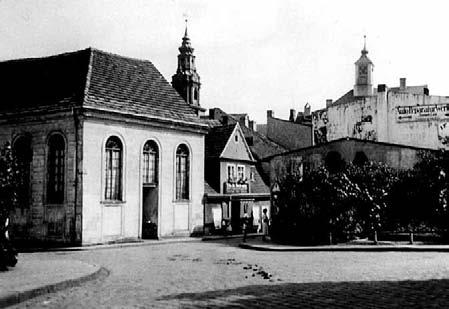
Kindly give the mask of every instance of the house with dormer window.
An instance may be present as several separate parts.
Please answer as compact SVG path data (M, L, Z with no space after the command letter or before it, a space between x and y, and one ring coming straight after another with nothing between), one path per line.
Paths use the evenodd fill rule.
M246 212L253 223L253 232L257 232L260 228L262 212L265 207L269 212L270 198L269 188L265 184L256 168L256 161L246 140L239 122L233 124L213 126L205 138L205 195L204 200L205 222L205 233L218 233L222 231L237 233L241 232L241 219Z

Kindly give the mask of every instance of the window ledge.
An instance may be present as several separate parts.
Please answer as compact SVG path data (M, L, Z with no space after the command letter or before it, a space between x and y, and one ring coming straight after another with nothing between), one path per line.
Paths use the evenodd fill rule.
M61 207L65 206L65 202L60 202L62 203L46 203L45 206L48 207Z
M102 204L107 207L122 206L124 204L126 204L126 201L122 201L108 200L104 200L99 202L101 203L99 204Z
M187 199L183 200L174 200L173 203L180 204L186 204L191 203L191 200Z

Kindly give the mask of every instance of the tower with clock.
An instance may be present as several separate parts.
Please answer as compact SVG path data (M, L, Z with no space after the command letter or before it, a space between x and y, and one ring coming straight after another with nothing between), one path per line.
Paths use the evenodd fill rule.
M355 79L354 92L354 96L358 97L362 96L369 96L373 95L372 80L373 63L367 56L368 52L366 48L366 35L365 38L365 42L363 50L361 51L361 55L359 59L355 63Z

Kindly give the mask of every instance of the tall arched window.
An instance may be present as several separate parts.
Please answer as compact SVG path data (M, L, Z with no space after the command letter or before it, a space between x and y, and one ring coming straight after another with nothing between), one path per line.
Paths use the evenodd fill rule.
M198 92L197 88L194 88L194 100L198 100Z
M189 199L189 151L186 145L182 144L177 147L176 153L176 200L185 200Z
M53 134L48 140L48 148L47 171L47 202L56 204L57 203L63 203L64 199L64 189L65 167L65 141L63 137L59 134Z
M122 165L123 157L123 147L122 143L119 138L115 136L110 136L106 142L105 151L106 166L105 171L105 200L122 200L122 185L123 163Z
M29 202L30 192L30 180L32 156L31 139L27 136L19 136L14 142L13 147L13 151L16 158L19 171L19 185L18 200L20 208L28 208L30 204Z
M144 146L143 151L143 184L156 184L158 181L158 148L157 144L153 141L147 141Z

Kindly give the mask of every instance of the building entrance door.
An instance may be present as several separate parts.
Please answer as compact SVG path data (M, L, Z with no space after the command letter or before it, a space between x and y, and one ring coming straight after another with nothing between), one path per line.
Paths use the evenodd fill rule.
M158 213L158 193L157 186L153 186L149 187L144 185L143 190L143 195L142 199L143 203L142 220L142 239L154 239L158 237L157 233Z
M232 233L236 234L241 232L241 205L240 201L232 201L231 204L231 221Z

